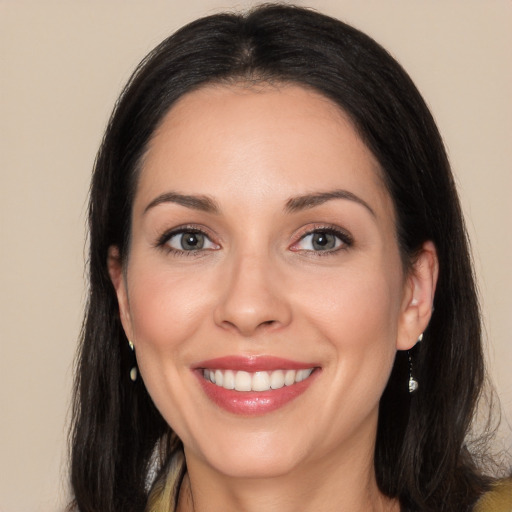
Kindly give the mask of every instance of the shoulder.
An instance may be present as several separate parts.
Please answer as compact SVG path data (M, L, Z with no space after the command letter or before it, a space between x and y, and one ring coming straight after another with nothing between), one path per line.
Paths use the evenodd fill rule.
M493 484L490 490L481 497L474 507L474 512L512 512L512 478L500 480Z

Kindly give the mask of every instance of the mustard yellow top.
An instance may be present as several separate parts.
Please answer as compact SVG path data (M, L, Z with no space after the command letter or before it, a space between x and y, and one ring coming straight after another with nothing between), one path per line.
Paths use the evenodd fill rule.
M170 504L174 503L175 499L179 492L179 476L182 472L185 463L183 451L178 451L174 456L172 460L166 477L156 482L149 496L145 511L146 512L170 512Z
M177 488L177 480L184 463L184 459L183 454L178 454L173 461L166 479L156 484L151 492L145 512L169 512L169 505L173 502L175 497L179 491ZM512 512L512 478L496 481L490 490L480 498L474 508L473 512Z
M492 489L483 496L477 503L474 509L474 512L512 512L512 478L502 480L498 481L493 485Z

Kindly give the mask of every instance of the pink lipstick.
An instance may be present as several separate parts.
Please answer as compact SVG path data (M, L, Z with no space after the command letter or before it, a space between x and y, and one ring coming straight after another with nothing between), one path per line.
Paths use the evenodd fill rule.
M279 409L302 394L313 382L318 374L319 366L314 363L306 363L268 356L251 357L230 356L203 361L194 365L193 369L204 391L210 400L220 407L235 414L249 416L260 415Z

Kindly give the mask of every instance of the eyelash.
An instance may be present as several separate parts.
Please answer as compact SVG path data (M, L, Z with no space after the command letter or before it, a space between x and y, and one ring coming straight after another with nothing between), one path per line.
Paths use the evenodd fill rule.
M297 241L293 243L292 247L297 245L307 237L316 234L322 234L333 235L341 242L340 246L332 249L322 251L318 250L317 251L300 249L295 249L296 252L305 252L315 257L331 256L340 251L346 250L353 246L354 242L353 237L348 232L337 227L320 225L309 230L300 236Z
M346 250L353 246L354 241L352 236L347 232L337 227L323 226L316 226L304 233L290 246L294 247L307 237L316 234L325 234L335 236L342 244L338 247L322 251L318 250L300 249L291 249L295 252L305 252L320 257L332 255L342 250ZM157 247L165 250L169 253L178 256L197 256L201 254L214 249L182 250L171 247L169 242L174 236L188 234L201 234L212 244L218 245L211 241L210 237L206 231L195 226L180 226L164 233L159 237L155 245Z
M160 236L155 245L155 246L164 250L168 253L177 256L183 256L187 257L192 256L196 256L213 249L183 250L177 249L170 246L169 242L174 236L188 234L201 234L212 243L211 238L206 231L194 226L181 226L168 231L167 231Z

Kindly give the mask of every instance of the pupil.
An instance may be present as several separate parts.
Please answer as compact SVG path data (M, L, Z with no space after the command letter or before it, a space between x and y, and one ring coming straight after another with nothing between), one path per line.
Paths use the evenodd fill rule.
M187 233L183 235L181 244L183 249L187 250L201 249L204 244L204 240L203 236L199 233Z
M322 250L334 248L335 244L335 237L331 234L323 232L315 233L313 237L313 248Z

